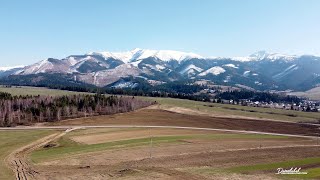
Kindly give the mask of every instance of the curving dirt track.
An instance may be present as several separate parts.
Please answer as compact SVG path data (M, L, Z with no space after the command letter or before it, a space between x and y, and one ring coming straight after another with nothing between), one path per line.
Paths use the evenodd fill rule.
M56 133L45 137L31 143L12 152L5 160L5 161L9 167L13 170L15 174L16 180L26 180L41 179L39 172L35 171L28 159L28 155L34 150L48 143L58 139L63 136L68 132L69 132L75 129L68 129L65 131L60 133Z

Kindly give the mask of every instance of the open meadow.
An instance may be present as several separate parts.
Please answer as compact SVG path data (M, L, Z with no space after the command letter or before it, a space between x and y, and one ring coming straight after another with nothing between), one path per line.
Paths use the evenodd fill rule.
M320 114L259 108L200 102L179 99L163 98L139 97L150 101L157 101L158 104L131 112L100 116L88 117L36 124L30 127L3 128L0 132L0 166L1 170L0 179L81 179L205 179L320 179L320 153L319 126L315 125L298 123L297 122L311 122L316 123ZM77 93L73 92L36 88L31 95L60 95ZM276 174L278 167L287 169L292 167L302 167L301 172L308 172L308 174L294 175L284 175ZM6 88L14 92L19 94L18 88ZM24 93L30 92L34 88L27 88Z
M72 179L145 179L151 178L156 179L224 179L232 177L236 179L280 179L289 177L284 175L275 175L276 169L280 167L286 168L297 165L310 173L306 178L320 178L319 172L320 152L315 139L268 135L253 134L231 133L199 130L156 128L101 128L97 129L88 129L76 130L53 142L31 153L31 160L37 172L45 179L62 179L66 177Z
M305 122L318 123L320 120L320 113L314 112L307 112L277 109L268 108L254 107L227 104L213 103L204 102L188 100L180 99L166 98L142 97L140 97L147 100L156 101L160 104L159 108L170 110L177 112L182 112L192 114L202 114L214 116L237 118L240 117L240 118L247 117L245 118L264 119L275 120L297 122Z
M43 87L39 87L21 86L14 86L10 87L0 86L0 92L6 92L11 94L14 96L25 95L23 96L27 95L38 96L36 95L45 96L49 96L47 95L54 96L70 95L81 94L86 94L88 93L78 92L69 91L54 89L50 89Z
M320 100L320 87L317 87L313 88L305 92L291 92L287 94L289 95L294 95L302 97L308 98L312 100Z

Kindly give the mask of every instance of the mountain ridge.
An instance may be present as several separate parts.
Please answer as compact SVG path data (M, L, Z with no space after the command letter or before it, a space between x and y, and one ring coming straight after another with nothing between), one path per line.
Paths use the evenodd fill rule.
M4 71L0 71L0 77L8 77L11 75L22 76L26 75L49 74L59 73L72 75L74 80L101 87L110 85L129 77L141 78L149 82L165 83L170 82L179 82L188 80L194 82L202 80L206 80L218 85L236 86L239 85L248 87L259 90L299 90L310 89L320 84L320 57L309 55L288 55L277 53L268 53L264 51L260 51L246 57L235 57L231 58L225 57L207 58L194 53L169 50L159 50L139 49L137 48L131 51L119 52L92 52L82 55L72 55L62 59L48 58L39 62L23 67Z

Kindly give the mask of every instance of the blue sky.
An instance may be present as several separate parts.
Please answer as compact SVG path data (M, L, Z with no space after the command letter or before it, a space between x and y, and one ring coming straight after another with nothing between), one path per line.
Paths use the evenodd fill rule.
M52 1L34 0L23 1L13 0L0 0L0 47L1 51L0 66L27 65L49 57L60 58L73 54L82 54L92 51L121 51L130 50L135 48L164 49L178 50L197 53L204 56L245 56L260 50L293 54L320 54L320 0L314 0L89 0L56 0Z

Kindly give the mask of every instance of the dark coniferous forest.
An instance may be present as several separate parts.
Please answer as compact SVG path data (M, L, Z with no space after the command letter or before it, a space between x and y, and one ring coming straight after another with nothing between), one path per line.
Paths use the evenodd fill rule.
M94 116L99 115L104 115L127 112L152 105L155 102L144 101L134 97L114 96L107 96L99 94L93 95L75 95L54 97L50 96L13 96L8 93L4 93L0 92L0 126L4 127L20 125L25 125L34 123L59 121L61 120L73 118Z

